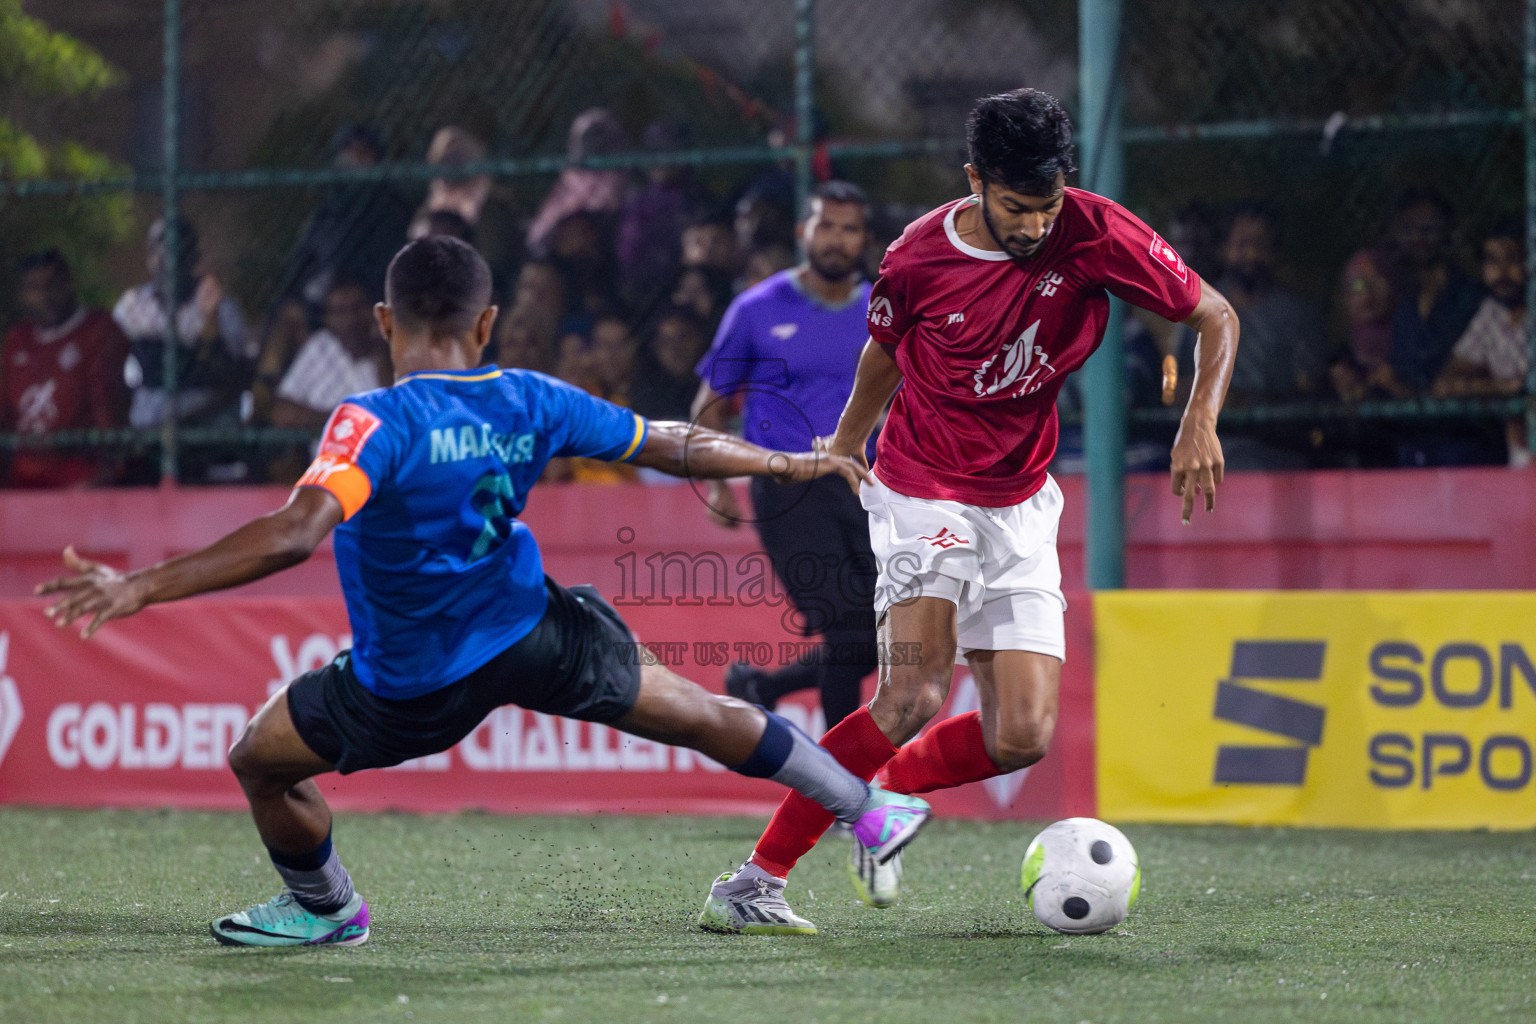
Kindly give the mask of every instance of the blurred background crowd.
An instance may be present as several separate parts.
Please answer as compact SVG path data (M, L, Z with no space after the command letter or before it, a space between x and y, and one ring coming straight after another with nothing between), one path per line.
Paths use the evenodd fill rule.
M391 382L388 352L372 319L388 259L409 238L448 233L476 245L491 265L501 310L488 362L552 374L649 417L687 419L699 382L693 372L734 296L796 263L796 167L789 157L715 163L698 153L740 143L771 152L798 133L783 79L785 6L769 27L755 25L749 4L714 5L712 30L664 5L546 1L494 21L483 3L455 2L436 9L354 3L300 16L280 33L245 3L187 4L192 51L186 151L215 175L254 163L304 162L337 173L309 187L195 194L177 211L171 232L150 194L3 199L0 216L9 326L0 355L0 436L90 429L227 428L229 441L187 447L179 471L183 482L291 482L304 468L306 444L244 443L251 426L316 432L342 397ZM1154 143L1125 200L1235 303L1244 329L1228 409L1293 408L1290 416L1238 418L1224 433L1231 469L1527 464L1523 421L1504 410L1449 416L1349 416L1364 403L1507 398L1526 394L1525 232L1515 131L1493 125L1373 137L1357 152L1332 152L1344 113L1334 112L1321 136L1300 132L1180 158ZM909 50L897 93L871 93L879 76L823 45L811 177L859 182L875 204L867 276L907 221L964 190L957 136L976 96L1025 83L1073 94L1069 4L907 2L931 18L919 28L864 28ZM151 34L129 35L109 5L73 0L29 12L81 36L101 75L51 107L59 116L35 134L55 162L33 178L86 174L76 133L104 154L95 174L156 172L152 126L110 131L111 107L154 114L160 96L133 86L159 69ZM1518 86L1518 54L1500 34L1518 4L1498 0L1463 11L1451 52L1477 60L1434 95L1433 41L1411 75L1383 60L1375 76L1403 94L1363 95L1356 80L1330 103L1433 106L1496 105ZM1160 416L1162 358L1176 356L1187 389L1195 341L1187 329L1139 314L1126 320L1126 396L1133 408L1130 468L1164 467L1174 421ZM6 487L154 483L161 469L143 434L135 445L0 449ZM1166 73L1146 41L1128 44L1130 114L1148 122L1247 113L1251 98L1229 77L1185 82L1179 108L1144 88ZM1310 2L1252 5L1301 39L1244 45L1316 47ZM910 148L892 159L838 155L836 140L863 134L907 136ZM1060 472L1080 466L1080 395L1067 390ZM1175 15L1212 18L1234 36L1254 28L1204 2L1161 0ZM1436 14L1413 0L1377 0L1362 7L1396 16L1404 33ZM567 63L551 70L514 33L542 27L562 34L543 48ZM556 477L597 482L624 479L629 467L554 466ZM1298 70L1265 48L1270 100ZM310 80L300 95L251 89L261 75ZM175 392L167 388L167 316L176 323ZM1379 39L1310 59L1359 60ZM825 3L823 34L853 17ZM245 103L257 127L221 128ZM533 152L548 158L537 168L505 165ZM463 77L412 97L435 74ZM1188 47L1217 46L1207 23ZM491 71L486 44L510 46ZM422 176L386 173L402 163L427 168ZM878 123L893 105L902 124Z

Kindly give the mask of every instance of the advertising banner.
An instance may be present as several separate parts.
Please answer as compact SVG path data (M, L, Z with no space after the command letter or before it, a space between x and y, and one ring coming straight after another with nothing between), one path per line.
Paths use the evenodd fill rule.
M1214 592L1164 591L1096 594L1098 794L1101 816L1108 819L1385 828L1471 828L1526 829L1536 826L1536 594L1517 592Z
M48 623L40 601L0 602L0 804L243 808L245 802L226 764L227 750L266 699L292 677L325 664L351 643L345 609L340 599L214 597L147 609L136 617L107 625L89 643ZM472 809L516 813L768 813L785 792L772 782L741 777L692 752L626 737L612 729L504 707L452 749L392 769L317 779L328 799L339 809L438 811ZM1044 818L1092 811L1092 708L1088 601L1080 601L1072 644L1082 655L1064 686L1063 719L1056 751L1037 768L935 796L940 814L987 818ZM718 691L725 666L737 657L772 666L796 655L807 640L786 633L776 613L731 600L678 607L668 596L630 589L621 610L654 653L675 670ZM784 716L818 737L823 727L812 693L779 705ZM945 715L979 707L975 684L963 669L957 675Z

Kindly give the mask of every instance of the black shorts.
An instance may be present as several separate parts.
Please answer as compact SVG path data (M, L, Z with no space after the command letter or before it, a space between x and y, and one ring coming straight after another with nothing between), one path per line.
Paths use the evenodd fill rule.
M633 635L617 613L590 585L564 588L547 577L548 610L532 631L475 671L443 688L400 701L380 697L363 687L352 670L350 651L342 653L330 664L294 679L287 691L289 712L301 740L343 774L389 766L449 749L476 728L493 709L511 703L536 712L610 724L627 713L638 699L641 669Z

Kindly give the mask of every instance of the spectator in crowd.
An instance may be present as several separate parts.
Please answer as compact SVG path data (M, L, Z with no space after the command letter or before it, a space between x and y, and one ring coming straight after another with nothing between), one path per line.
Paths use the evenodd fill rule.
M388 262L404 242L412 214L412 203L389 182L353 181L329 185L322 200L305 225L277 287L278 298L263 324L255 383L252 388L255 418L265 420L270 414L274 389L303 343L319 325L326 293L336 276L365 281L382 281ZM332 139L332 168L345 171L378 166L386 152L375 132L361 125L346 125Z
M1443 196L1431 190L1414 190L1405 194L1397 205L1392 232L1397 268L1396 303L1392 320L1391 379L1385 382L1386 389L1400 398L1427 392L1482 301L1482 288L1455 265L1450 252L1455 211Z
M672 305L691 309L704 323L708 334L712 337L733 297L731 278L724 271L708 266L693 266L684 268L679 272L671 292L670 301Z
M1257 205L1243 205L1232 214L1222 249L1223 270L1214 284L1230 301L1243 323L1243 335L1228 394L1229 405L1283 402L1316 394L1324 380L1328 353L1317 315L1298 296L1278 282L1277 226L1272 213ZM1195 336L1188 328L1180 329L1180 378L1193 378Z
M756 248L749 252L745 260L740 282L743 291L757 284L771 276L794 265L795 261L795 251L793 246L782 243L772 243Z
M560 355L554 376L616 404L627 407L636 349L633 336L624 318L612 313L596 317L589 337L570 332L560 340ZM607 484L636 480L636 469L631 465L584 458L552 459L541 479L545 481Z
M1433 384L1434 397L1509 397L1524 392L1529 368L1529 353L1526 332L1526 306L1525 225L1514 218L1497 226L1482 239L1482 279L1488 294L1452 350L1452 356ZM1522 467L1531 463L1523 418L1510 418L1505 424L1510 465Z
M408 231L408 239L412 241L429 236L450 236L473 246L476 242L475 228L459 213L448 210L435 210L413 220Z
M411 216L411 205L393 186L386 182L346 182L330 186L320 205L307 222L279 290L282 297L298 296L318 315L333 276L341 273L359 280L381 280L389 261L403 243ZM332 143L332 167L343 171L377 166L385 156L382 142L369 128L349 124L338 131Z
M578 166L583 161L623 150L626 144L623 129L612 113L602 108L590 108L574 118L569 134L566 166L543 202L528 230L527 245L529 251L541 255L546 253L550 236L558 224L572 214L585 211L617 219L625 196L626 176L624 170L589 168Z
M578 212L565 217L549 235L548 257L562 272L566 281L569 312L582 318L582 329L590 326L591 318L618 307L618 279L610 236L604 219L590 212Z
M238 424L241 419L241 395L250 380L254 352L244 318L216 275L199 269L200 255L197 233L190 222L179 221L177 275L172 290L176 298L176 335L180 347L176 380L175 415L181 424ZM132 391L129 424L137 428L159 427L172 413L165 377L167 319L162 284L165 275L164 220L156 220L149 230L147 260L149 281L125 291L116 305L112 316L132 344L125 377Z
M457 175L434 178L429 183L427 196L414 215L409 232L411 240L431 234L446 234L470 242L482 253L493 273L493 283L499 291L504 288L519 258L520 243L514 196L508 186L496 183L487 173L467 177ZM485 162L489 156L484 142L466 129L447 125L436 132L428 148L427 163L450 170ZM460 221L468 229L467 236L457 226ZM457 223L444 215L453 215L460 219Z
M522 267L507 310L497 326L497 363L503 367L552 372L556 361L556 347L567 312L567 286L560 268L548 261L530 261Z
M731 219L720 211L701 213L684 229L681 239L682 265L686 267L707 266L716 268L728 274L734 280L740 269L740 255L737 249Z
M1347 316L1349 333L1349 352L1355 364L1368 372L1390 363L1392 346L1392 317L1395 304L1393 299L1390 260L1380 249L1366 248L1355 252L1346 263L1341 282L1344 308Z
M350 395L388 386L393 380L388 347L378 329L373 314L373 295L363 283L339 278L326 295L323 327L309 337L278 387L271 418L273 426L319 431L334 408Z
M657 318L648 343L637 355L634 382L631 389L632 408L646 419L690 421L692 403L700 383L693 369L707 349L709 338L699 317L692 310L670 306Z
M125 425L128 399L122 373L130 344L108 313L84 307L78 300L70 266L56 249L27 256L20 265L19 303L24 318L7 332L0 356L0 431L43 436L60 430L117 428ZM5 485L20 488L60 488L112 482L119 470L119 462L100 449L19 449L10 459Z
M648 169L646 185L630 194L624 203L617 232L617 255L624 299L634 308L650 308L671 279L681 261L681 236L698 201L692 168L685 165L663 165ZM691 140L685 125L668 121L655 121L646 128L642 138L642 149L653 154L687 148Z
M737 202L734 210L733 229L737 251L745 254L757 248L772 245L795 245L795 227L789 204L780 201L773 193L763 189L749 188Z

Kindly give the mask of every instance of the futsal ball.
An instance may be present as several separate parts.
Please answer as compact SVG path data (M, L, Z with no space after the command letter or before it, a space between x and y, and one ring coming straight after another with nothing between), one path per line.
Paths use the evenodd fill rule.
M1118 829L1094 818L1079 817L1060 820L1040 832L1028 847L1023 862L1021 880L1027 904L1039 921L1057 932L1074 935L1102 933L1125 919L1138 898L1141 878L1137 855L1128 840Z

